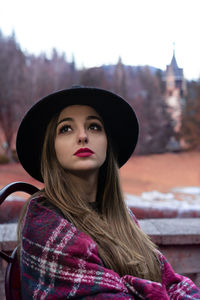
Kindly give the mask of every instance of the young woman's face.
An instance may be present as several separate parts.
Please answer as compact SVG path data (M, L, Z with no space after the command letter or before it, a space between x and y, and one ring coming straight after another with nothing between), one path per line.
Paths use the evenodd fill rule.
M83 105L72 105L62 110L59 116L57 124L55 142L55 150L57 158L62 167L73 173L78 175L78 172L87 171L97 171L101 166L104 162L106 158L107 146L107 139L102 121L99 115L92 107Z

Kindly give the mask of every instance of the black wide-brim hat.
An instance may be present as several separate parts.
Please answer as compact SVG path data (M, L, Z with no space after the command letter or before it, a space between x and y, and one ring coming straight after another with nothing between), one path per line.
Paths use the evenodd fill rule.
M78 87L64 90L53 93L45 97L32 106L23 119L18 130L16 144L16 148L19 160L25 170L34 178L42 182L43 180L41 173L41 158L42 150L45 134L48 124L54 115L66 107L72 105L87 105L94 108L102 118L106 132L111 139L111 142L117 154L117 158L119 167L125 164L133 152L136 146L138 138L138 122L135 113L130 105L121 97L111 92L101 89L89 87Z

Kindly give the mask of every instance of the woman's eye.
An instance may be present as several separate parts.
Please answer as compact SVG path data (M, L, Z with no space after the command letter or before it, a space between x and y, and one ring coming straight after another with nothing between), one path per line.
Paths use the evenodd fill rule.
M59 134L65 133L71 131L72 131L72 129L70 125L62 125L64 126L60 127L59 132Z
M89 128L90 130L101 131L102 130L102 126L98 124L94 123L93 123L91 124L90 124Z

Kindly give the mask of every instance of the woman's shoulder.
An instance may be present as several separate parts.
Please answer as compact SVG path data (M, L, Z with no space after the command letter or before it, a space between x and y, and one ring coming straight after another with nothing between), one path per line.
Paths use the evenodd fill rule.
M65 218L54 207L49 204L43 196L36 196L31 199L28 206L23 225L22 232L23 237L31 238L31 240L36 240L39 242L43 243L45 239L48 239L56 230L60 231L63 227L67 230L73 228L74 232L77 229Z
M62 215L61 214L58 209L51 204L45 196L41 195L36 195L29 200L29 203L27 211L26 218L27 220L31 219L32 220L37 220L43 218L47 219L46 218L51 216L52 219L57 218Z
M65 255L66 248L68 254L74 256L83 257L87 257L91 251L98 258L95 258L99 260L97 253L98 252L96 243L86 234L82 232L65 218L63 218L60 214L46 206L41 204L45 200L40 197L37 197L30 200L29 206L22 231L22 248L24 254L41 256L45 253L51 256L52 253L59 250L60 255Z
M63 243L67 243L73 240L73 243L77 244L77 248L81 245L86 248L93 244L96 246L95 242L88 235L81 231L73 224L71 222L61 215L59 211L52 205L47 202L47 205L44 197L37 196L31 199L28 207L23 226L22 231L21 230L22 235L23 245L27 244L36 244L41 246L50 243L52 248L57 245L61 241L66 241Z
M57 216L64 217L64 216L60 210L59 208L58 208L49 201L44 195L40 194L37 194L30 199L28 209L29 213L44 214L49 214Z

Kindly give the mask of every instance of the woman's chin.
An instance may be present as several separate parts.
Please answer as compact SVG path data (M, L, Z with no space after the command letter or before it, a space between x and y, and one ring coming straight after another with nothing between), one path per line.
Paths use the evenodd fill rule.
M72 166L71 168L67 168L65 165L65 169L66 169L71 173L76 173L81 172L79 173L88 172L94 172L98 171L101 166L103 163L98 162L94 161L84 160L86 161L80 161Z
M87 165L83 166L82 166L75 168L69 170L68 168L68 171L72 174L78 176L82 175L86 175L85 176L98 173L100 167L96 167L91 165L89 166L85 166Z

